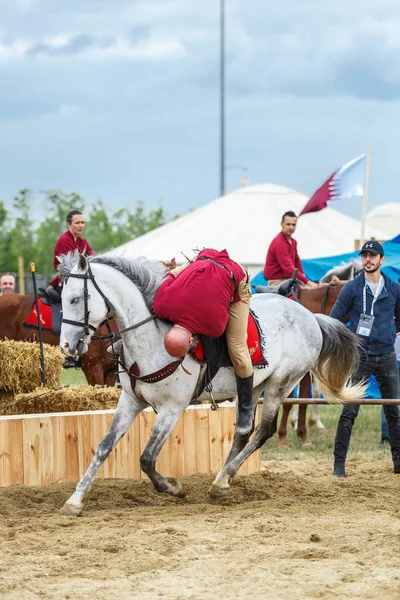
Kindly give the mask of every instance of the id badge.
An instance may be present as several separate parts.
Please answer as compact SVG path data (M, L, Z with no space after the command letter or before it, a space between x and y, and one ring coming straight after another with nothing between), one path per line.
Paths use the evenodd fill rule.
M365 337L369 337L370 336L374 320L374 316L362 314L360 317L356 332L357 334Z

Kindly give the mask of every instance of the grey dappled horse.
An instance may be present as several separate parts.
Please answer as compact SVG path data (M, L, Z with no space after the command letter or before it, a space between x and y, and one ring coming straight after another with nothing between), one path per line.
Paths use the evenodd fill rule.
M335 275L339 280L349 281L353 279L363 271L362 263L354 258L351 258L350 261L341 264L332 268L320 279L319 284L330 283Z
M99 469L119 440L127 431L138 414L150 404L157 412L156 421L140 460L142 470L147 474L157 491L180 497L186 495L183 486L175 480L164 476L156 470L156 460L164 444L172 432L179 418L192 399L199 379L200 366L189 354L176 362L165 351L163 337L172 325L157 318L152 311L153 299L165 273L160 264L141 259L129 260L114 256L113 252L93 257L63 257L60 270L66 278L62 294L63 316L60 344L65 354L80 355L86 351L91 339L91 333L105 318L109 309L113 310L123 342L125 364L132 367L134 386L133 392L130 376L125 372L121 372L122 393L110 428L98 447L91 463L74 492L62 509L62 514L79 515L83 509L83 500L90 488ZM210 498L216 502L227 495L231 481L244 461L276 431L276 417L280 404L306 372L312 370L326 398L332 401L353 400L363 395L362 385L352 385L347 381L358 365L359 358L357 338L341 322L322 315L314 315L297 303L277 295L264 294L252 298L252 308L258 317L266 339L268 367L254 370L254 408L263 390L264 398L261 420L255 431L243 436L235 432L231 452L209 491ZM236 397L236 384L233 368L221 368L213 381L213 393L217 400ZM159 372L168 375L160 381ZM201 303L207 303L207 298L200 298Z

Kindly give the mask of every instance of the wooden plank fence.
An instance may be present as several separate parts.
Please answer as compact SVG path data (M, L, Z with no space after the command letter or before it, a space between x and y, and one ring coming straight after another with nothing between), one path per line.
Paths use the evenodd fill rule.
M84 474L100 441L104 436L112 421L114 410L38 415L0 416L0 487L16 484L36 485L65 482L77 482ZM182 416L159 456L157 468L165 475L178 477L198 473L218 472L230 451L236 418L235 405L222 403L218 411L212 411L208 405L190 406ZM137 418L127 433L120 441L100 470L99 476L103 478L148 478L141 472L139 460L157 416L151 409L146 409ZM260 470L260 454L257 450L238 471L243 476Z

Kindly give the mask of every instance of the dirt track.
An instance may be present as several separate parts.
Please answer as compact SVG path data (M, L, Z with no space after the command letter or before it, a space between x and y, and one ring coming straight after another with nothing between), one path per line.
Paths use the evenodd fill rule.
M56 512L75 487L67 484L30 488L19 486L0 489L0 595L3 600L66 598L93 599L161 598L214 600L218 598L329 599L353 598L358 599L381 598L397 600L400 596L400 477L392 474L389 460L369 462L350 462L346 481L331 477L331 463L326 461L270 462L261 474L235 479L228 502L223 506L210 506L205 497L213 477L195 476L185 480L188 493L186 500L181 501L156 494L148 482L126 481L98 481L88 497L84 516L78 519L61 517Z

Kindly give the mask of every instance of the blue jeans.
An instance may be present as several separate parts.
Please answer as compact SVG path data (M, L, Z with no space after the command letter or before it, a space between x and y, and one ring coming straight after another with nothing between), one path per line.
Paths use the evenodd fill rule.
M382 405L381 410L381 438L389 438L389 432L386 418L385 415L384 408ZM398 361L399 379L400 377L400 362Z
M354 382L358 382L364 379L368 379L372 374L376 378L382 398L393 399L398 399L399 375L395 351L382 355L368 355L362 354L360 358L360 365L358 370L353 377ZM350 441L351 434L354 423L359 411L359 405L348 404L343 406L342 412L339 420L336 434L334 452L335 462L340 463L345 463ZM387 421L393 461L400 462L400 412L398 406L384 406L383 408Z

